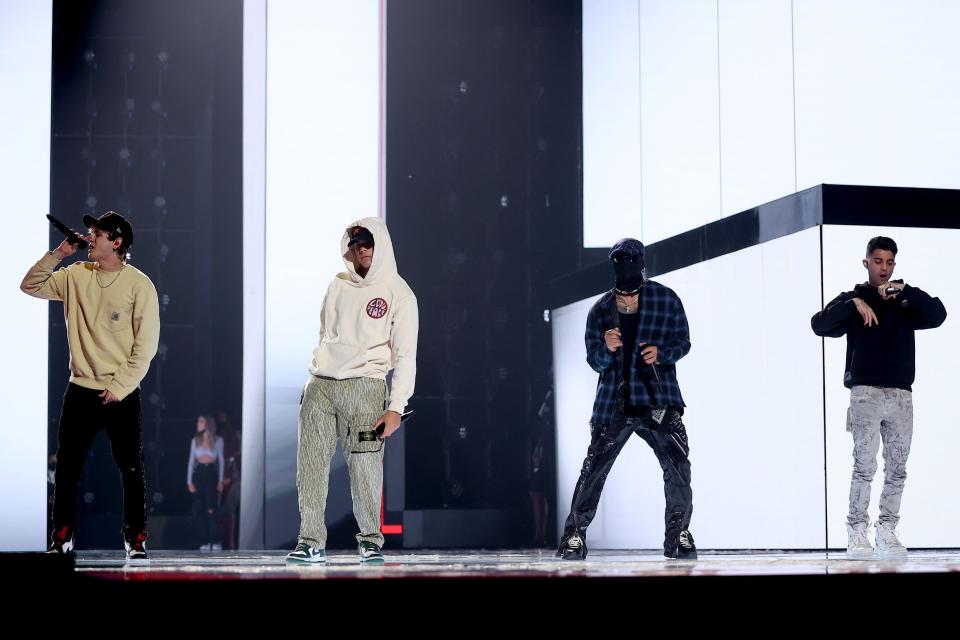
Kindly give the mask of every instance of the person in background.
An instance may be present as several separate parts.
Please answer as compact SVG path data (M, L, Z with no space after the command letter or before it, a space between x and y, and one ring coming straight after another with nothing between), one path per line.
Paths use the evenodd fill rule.
M224 461L224 439L217 435L217 424L214 418L208 415L200 415L197 421L196 434L192 439L187 474L187 488L193 496L193 515L198 536L203 543L200 547L200 551L220 551L222 547L218 522L218 515L220 496L222 491L225 466Z

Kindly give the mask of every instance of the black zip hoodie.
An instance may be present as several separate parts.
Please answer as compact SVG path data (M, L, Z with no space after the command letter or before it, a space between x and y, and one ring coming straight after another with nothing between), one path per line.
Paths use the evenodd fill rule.
M897 388L910 391L915 378L915 348L914 331L941 326L947 316L942 302L918 288L906 285L896 297L883 300L876 288L865 283L839 295L811 318L812 329L819 337L847 337L847 344L844 386L848 388L858 385ZM859 298L872 308L877 317L878 323L868 327L856 308L852 298Z

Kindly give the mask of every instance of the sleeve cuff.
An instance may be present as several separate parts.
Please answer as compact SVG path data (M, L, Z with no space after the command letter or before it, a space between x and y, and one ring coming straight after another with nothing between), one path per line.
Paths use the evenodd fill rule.
M62 261L58 254L54 251L49 251L44 254L39 261L40 264L45 267L49 267L51 269Z
M117 399L122 401L129 395L130 391L128 391L118 383L114 380L109 383L106 387L106 390L110 391Z
M615 359L615 354L611 352L604 345L599 353L601 354L598 358L598 362L606 368L612 365Z

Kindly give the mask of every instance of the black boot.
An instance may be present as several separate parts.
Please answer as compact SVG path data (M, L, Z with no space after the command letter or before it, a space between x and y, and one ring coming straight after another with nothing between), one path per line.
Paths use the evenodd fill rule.
M679 533L679 542L677 552L677 559L682 559L693 560L697 559L697 551L693 536L688 530L685 529Z
M587 546L585 540L585 533L576 531L568 536L564 536L561 540L556 556L565 560L585 560L588 552Z
M683 529L682 521L683 517L681 513L672 513L665 530L664 547L664 557L674 559L678 558L678 554L680 535Z

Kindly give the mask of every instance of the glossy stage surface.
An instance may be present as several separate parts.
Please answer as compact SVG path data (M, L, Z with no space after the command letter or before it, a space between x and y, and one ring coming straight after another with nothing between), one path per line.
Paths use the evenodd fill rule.
M913 550L906 560L847 560L842 552L718 552L702 551L696 561L668 560L653 551L601 550L591 551L586 561L563 561L554 557L552 550L464 551L387 551L383 564L360 564L357 554L347 550L331 550L325 563L303 565L285 563L285 551L204 553L175 551L151 551L147 562L126 562L120 551L79 551L76 557L75 570L78 576L111 580L314 580L347 579L460 578L650 578L692 576L777 576L912 573L934 574L960 572L960 550Z

